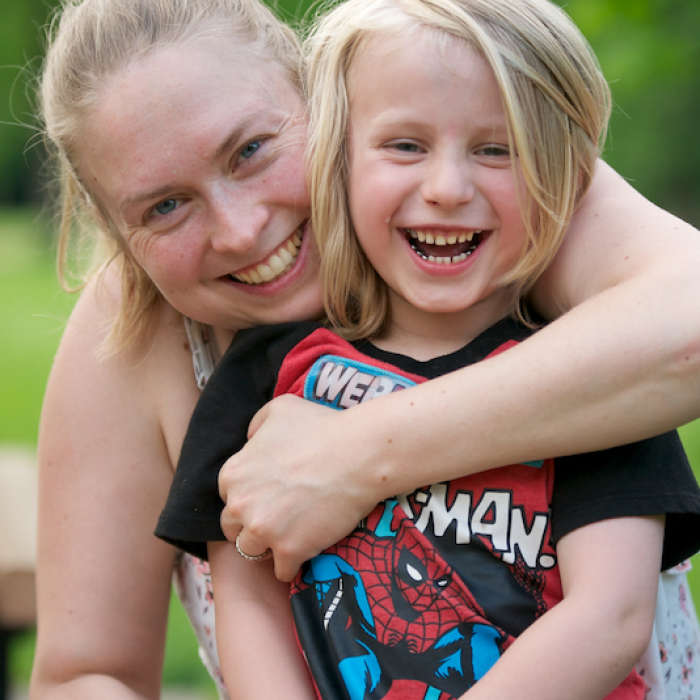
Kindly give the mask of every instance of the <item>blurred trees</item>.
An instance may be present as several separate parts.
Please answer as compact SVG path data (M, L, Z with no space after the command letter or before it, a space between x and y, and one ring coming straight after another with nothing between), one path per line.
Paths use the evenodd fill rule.
M613 93L614 107L605 159L651 200L700 227L700 20L700 2L696 0L569 0L564 6L586 36L596 52Z
M46 0L5 0L2 4L2 17L0 21L0 204L16 204L39 199L38 172L40 165L40 149L27 149L27 145L35 131L25 126L32 123L31 70L36 74L43 43L40 27L45 24L49 10Z
M700 1L692 0L560 0L588 38L598 56L613 91L615 106L605 158L647 197L700 227L700 132L698 118L700 111ZM25 149L34 132L18 124L31 122L31 107L26 95L32 74L38 73L42 41L40 29L56 0L9 0L4 3L0 34L0 203L36 202L40 197L37 173L42 146ZM274 3L285 19L300 17L310 3L297 0L278 0Z

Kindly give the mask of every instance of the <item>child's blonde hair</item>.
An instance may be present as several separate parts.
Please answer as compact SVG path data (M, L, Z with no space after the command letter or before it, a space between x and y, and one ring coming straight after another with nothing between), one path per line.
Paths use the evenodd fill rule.
M349 103L348 84L355 59L371 39L381 34L415 40L417 31L433 42L437 50L453 37L466 43L485 58L492 70L502 96L515 168L521 172L527 193L522 205L528 238L520 259L500 283L513 289L515 312L522 319L519 301L551 261L561 243L577 203L589 186L610 117L610 91L589 45L568 16L548 0L347 0L321 18L308 39L308 66L307 85L311 125L309 171L315 234L322 252L322 285L329 318L347 338L369 337L381 331L388 318L387 288L365 257L354 236L346 195L348 175L347 138Z
M119 232L81 178L75 152L83 126L100 98L106 79L124 70L158 48L222 37L249 50L253 58L278 63L294 85L301 91L301 51L294 31L279 21L259 0L64 0L49 28L48 48L41 79L39 99L47 144L57 164L60 187L61 216L58 249L58 269L60 281L67 287L70 254L85 255L86 249L92 261L84 275L92 274L100 264L112 259L120 265L122 273L122 304L111 328L110 345L114 351L128 346L143 335L161 296L148 276L132 257Z

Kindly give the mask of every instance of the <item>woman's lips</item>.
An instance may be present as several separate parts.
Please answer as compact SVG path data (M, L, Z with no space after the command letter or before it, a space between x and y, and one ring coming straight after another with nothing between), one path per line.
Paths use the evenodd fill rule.
M275 280L287 273L293 266L299 254L304 233L305 221L285 242L264 261L244 270L228 275L232 280L250 285L259 285L266 284Z

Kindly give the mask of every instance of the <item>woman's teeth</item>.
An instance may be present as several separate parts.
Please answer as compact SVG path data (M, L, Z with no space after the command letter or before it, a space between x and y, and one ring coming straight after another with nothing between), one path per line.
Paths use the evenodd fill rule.
M301 234L299 232L289 239L274 253L264 262L244 272L229 275L233 280L249 284L255 285L268 283L285 274L293 265L299 253L302 240Z
M471 255L481 242L483 231L479 230L466 233L454 233L436 234L420 230L406 229L412 249L424 260L441 264L452 264L461 262ZM426 250L422 243L426 246L443 247L452 246L451 255L436 255L437 249Z

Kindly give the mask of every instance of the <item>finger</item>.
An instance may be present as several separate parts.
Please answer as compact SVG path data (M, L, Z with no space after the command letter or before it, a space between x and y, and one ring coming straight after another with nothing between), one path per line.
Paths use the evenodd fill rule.
M226 460L220 469L217 478L217 482L220 499L229 506L229 502L228 494L236 491L235 481L240 472L240 453L236 453Z
M227 503L228 499L228 490L229 492L228 478L229 460L227 460L221 468L217 477L217 481L219 496L224 503Z
M274 568L275 576L279 581L286 582L291 582L294 580L306 559L293 554L286 553L282 554L278 552L274 557Z
M220 519L220 525L226 539L231 542L235 542L235 541L242 529L242 524L237 520L228 516L225 508L222 512Z
M270 411L270 404L268 403L263 406L253 417L249 425L247 436L250 441L253 436L266 420Z
M271 554L271 550L266 545L262 544L244 527L236 537L235 542L238 553L246 559L253 560L261 560Z

